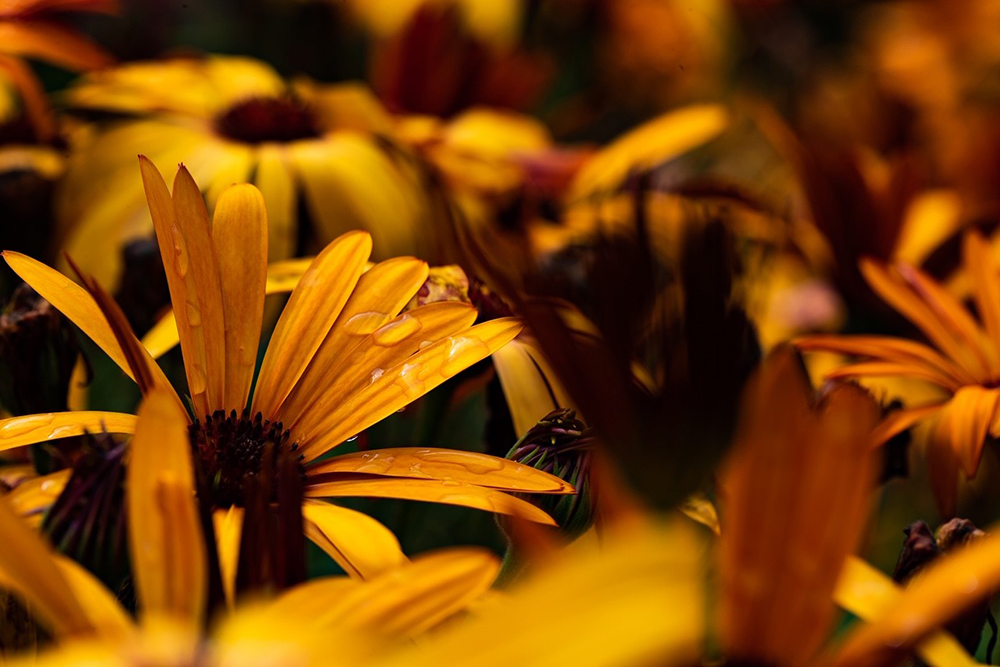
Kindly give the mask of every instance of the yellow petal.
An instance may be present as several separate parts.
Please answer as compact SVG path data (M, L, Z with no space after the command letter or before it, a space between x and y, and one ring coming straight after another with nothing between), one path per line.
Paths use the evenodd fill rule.
M497 490L452 481L423 480L404 478L369 477L358 475L346 475L334 481L307 483L305 495L312 498L360 497L396 498L463 506L501 514L508 514L544 524L555 525L551 517L533 504Z
M892 605L850 636L838 654L836 664L845 666L871 664L873 658L895 655L901 655L965 609L979 602L1000 586L1000 533L992 533L933 562L910 581Z
M312 371L304 390L296 392L294 399L282 412L282 417L305 448L304 453L308 459L321 455L325 450L311 444L313 434L328 434L335 415L346 403L382 376L386 369L391 369L416 353L422 347L466 330L476 317L476 310L466 304L454 303L433 303L407 312L367 334L368 324L358 328L358 341L349 353L332 360L330 348L325 351L324 360L329 360L330 365L325 368L316 363L311 366ZM346 331L338 332L337 341L350 336L351 327L345 324ZM355 316L360 324L369 319L365 313ZM340 442L328 439L324 442L332 447ZM312 394L306 394L305 389L311 390ZM376 313L376 320L383 319Z
M323 615L323 623L330 627L348 631L371 632L390 636L407 635L414 636L431 628L467 606L490 587L499 571L500 563L492 553L484 549L466 548L453 548L418 556L410 563L385 573L362 586L352 588L331 604Z
M221 405L240 412L246 405L255 368L263 315L267 266L267 215L263 198L258 190L250 185L242 184L229 187L220 197L214 213L212 232L222 290L225 330L225 389Z
M282 419L287 426L297 422L304 410L334 386L338 386L337 378L350 363L355 350L364 343L366 335L373 332L393 319L423 284L428 274L427 263L413 258L395 258L379 263L363 274L340 315L292 391L279 408Z
M450 480L512 492L569 494L574 493L573 487L558 477L512 461L480 453L445 449L421 448L386 448L365 452L357 452L333 457L319 462L309 467L307 474L311 477L328 473L360 473L384 476L423 479Z
M232 505L228 510L216 509L213 514L213 522L216 539L219 565L223 588L228 606L232 610L235 605L235 587L244 514L243 509Z
M615 188L632 172L652 168L711 139L721 133L729 125L729 117L725 109L714 104L687 107L667 113L630 131L590 158L578 172L569 190L571 201L598 192Z
M275 261L292 257L295 253L297 238L297 198L296 187L287 164L286 151L280 144L264 144L259 149L255 183L264 198L268 214L268 261Z
M81 412L47 413L7 418L0 421L0 451L55 439L81 435L85 433L100 433L103 429L110 433L118 433L129 434L134 432L136 423L135 415L110 412L87 411Z
M95 343L131 378L135 378L125 354L106 318L92 296L75 283L56 271L22 254L5 250L3 257L14 272L76 325ZM169 386L169 382L154 362L150 368L158 385Z
M330 243L315 259L293 292L276 326L263 360L253 402L253 412L260 412L268 419L274 419L277 408L293 388L347 302L361 275L371 250L371 236L362 232L350 232Z
M875 620L887 613L901 600L903 590L884 574L857 557L848 557L834 593L837 604L865 621ZM934 667L966 667L979 664L970 656L953 636L943 631L936 631L917 645L917 652L924 662Z
M58 636L93 633L94 627L57 565L53 554L47 544L15 514L4 499L0 499L0 535L3 547L0 551L0 580L8 586L16 588L37 610L41 619Z
M419 398L450 378L488 356L514 338L522 328L522 323L512 318L501 318L478 325L428 346L377 376L371 376L371 382L348 400L334 407L325 423L333 427L320 433L304 433L299 437L307 460L313 458ZM365 373L372 374L377 368L362 368Z
M6 495L6 499L12 509L22 517L36 516L40 519L43 512L49 508L62 492L72 472L69 468L54 473L33 478L20 483Z
M513 419L516 434L524 434L547 414L558 408L573 408L572 403L548 362L540 352L533 340L522 335L494 353L492 360Z
M193 473L186 417L165 392L154 391L142 403L135 435L132 440L131 457L127 470L127 498L130 552L140 606L144 617L167 616L199 626L205 610L206 590L206 551L195 505Z
M947 441L954 451L967 477L971 479L976 474L982 455L986 437L1000 403L1000 389L988 389L978 386L968 386L961 389L943 406L934 437Z
M130 636L136 630L132 619L113 594L95 577L80 565L68 558L56 555L55 562L76 598L84 608L84 612L98 634L110 641L120 641Z
M909 429L914 425L932 416L942 408L943 404L934 404L920 407L892 411L887 415L873 432L873 444L877 446L885 443L898 434Z
M174 258L174 275L180 279L184 289L182 301L175 301L171 292L172 302L184 308L184 326L188 327L193 341L196 359L188 365L186 349L184 356L193 401L198 405L198 390L204 378L204 399L208 410L200 416L231 407L223 402L226 364L224 307L221 282L207 209L200 190L186 168L182 164L176 173L172 195L175 230L173 235L174 245L180 237L187 251L187 256Z
M267 605L265 611L268 617L279 619L294 619L295 623L301 626L316 623L328 610L331 604L341 599L344 594L362 585L361 581L347 577L338 576L314 579L298 585L281 593L278 597Z
M307 499L302 508L306 535L329 555L352 577L370 579L407 561L395 536L378 521L362 513L325 502Z

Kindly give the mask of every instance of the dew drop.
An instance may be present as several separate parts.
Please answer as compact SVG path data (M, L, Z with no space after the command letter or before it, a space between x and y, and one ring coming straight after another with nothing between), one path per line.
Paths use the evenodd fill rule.
M451 377L489 355L490 351L488 346L477 338L460 336L449 339L449 349L446 357L441 367L441 374L445 377Z
M370 334L381 326L387 317L384 313L371 311L357 314L349 318L343 325L343 329L347 334L355 336L366 336Z
M25 434L35 429L50 425L54 419L54 415L50 414L40 414L30 416L16 417L0 421L0 438L10 438Z
M201 312L197 305L189 301L186 304L186 313L189 326L194 327L200 326L202 321Z
M381 327L373 333L372 339L375 344L385 347L389 347L398 344L419 332L422 328L421 322L416 318L404 314L402 317Z
M192 364L190 369L188 378L190 391L194 395L203 394L207 388L207 377L205 371L200 365Z
M381 368L377 368L371 372L370 380L370 384L372 384L384 375L384 369Z
M425 383L418 375L421 369L421 364L412 364L406 363L400 371L397 379L397 383L403 390L406 396L412 400L418 398L423 394L425 387Z

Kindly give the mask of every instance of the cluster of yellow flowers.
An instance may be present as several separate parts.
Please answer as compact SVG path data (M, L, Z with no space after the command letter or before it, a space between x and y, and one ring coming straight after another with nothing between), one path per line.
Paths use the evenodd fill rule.
M1000 136L994 79L1000 68L1000 13L991 0L890 0L833 4L810 0L350 0L272 1L283 12L320 3L370 43L369 81L321 82L249 57L174 50L156 59L122 61L71 26L81 16L142 14L140 0L0 0L0 645L0 663L71 665L764 665L772 667L990 663L998 632L990 598L1000 587L1000 530L974 527L994 521L1000 417ZM426 519L377 520L357 498L412 501L488 512L498 552ZM457 412L475 397L473 446L437 447L461 432ZM444 548L414 551L396 530L449 532ZM416 411L423 433L410 439L391 426ZM75 73L71 83L53 83L51 67Z

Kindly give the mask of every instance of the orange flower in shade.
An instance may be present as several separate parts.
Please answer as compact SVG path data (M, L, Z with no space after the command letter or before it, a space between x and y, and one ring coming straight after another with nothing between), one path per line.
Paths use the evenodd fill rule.
M118 9L118 0L0 0L0 75L6 75L20 91L28 115L41 139L48 140L54 134L54 125L43 90L23 58L40 60L74 71L83 71L107 66L112 63L112 58L96 45L77 33L54 20L55 15L66 12L115 13Z
M947 395L946 401L893 412L880 427L880 443L932 416L936 420L927 443L928 466L935 495L944 516L954 515L960 468L970 480L977 472L987 436L1000 434L998 411L1000 404L1000 270L985 239L974 230L964 237L963 263L973 285L973 298L978 318L940 284L918 269L901 262L887 267L865 259L860 268L874 291L915 325L932 345L895 337L828 335L805 337L794 342L800 349L826 351L862 357L859 362L846 365L828 374L828 378L860 378L876 376L902 376L931 383Z
M302 275L276 325L251 394L261 328L266 278L266 213L260 192L246 184L232 186L221 195L211 224L198 187L183 166L177 173L172 196L154 165L143 157L140 165L171 293L194 416L189 432L197 463L211 481L212 502L220 528L220 553L233 555L240 534L245 480L272 470L298 467L304 480L303 511L306 533L351 573L364 577L392 564L395 540L381 525L362 514L313 499L350 496L391 497L467 506L552 523L551 518L530 503L502 492L572 493L572 487L555 477L502 459L475 453L426 448L388 449L327 457L331 449L417 399L513 339L522 328L517 320L505 317L472 327L477 311L463 302L433 303L399 313L428 278L427 264L414 258L394 258L366 268L372 240L364 231L345 234L325 248ZM18 253L3 254L12 269L78 326L138 383L144 394L162 388L180 402L160 368L130 330L119 308L96 282L85 278L86 291L51 269ZM133 433L136 421L132 414L72 411L0 420L0 450L103 428L112 433Z

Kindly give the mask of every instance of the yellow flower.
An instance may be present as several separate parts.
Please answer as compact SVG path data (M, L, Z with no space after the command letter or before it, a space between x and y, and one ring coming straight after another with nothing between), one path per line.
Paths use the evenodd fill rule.
M926 446L932 486L942 513L950 517L955 511L959 468L969 480L976 475L987 435L1000 434L997 420L1000 397L1000 290L997 286L998 267L985 239L976 231L966 233L963 249L963 263L972 280L972 290L978 319L941 285L920 270L901 262L887 268L867 259L860 268L872 289L920 330L932 345L900 338L881 336L815 336L796 340L799 349L828 351L861 357L862 361L842 367L828 374L828 378L903 377L931 384L946 396L944 401L894 412L883 424L879 435L881 442L931 417L937 419Z
M96 125L91 139L83 140L70 163L57 208L66 252L103 284L113 284L120 271L119 249L127 239L149 234L152 228L143 203L143 190L132 176L135 154L142 152L160 164L184 162L207 193L210 210L228 184L250 180L261 190L270 213L269 256L273 261L294 256L299 237L313 238L321 246L350 229L363 228L373 234L379 259L410 253L422 256L425 197L411 164L399 158L386 140L393 128L391 117L365 87L355 84L320 86L307 81L285 82L267 64L246 58L210 57L134 63L90 74L65 94L71 108L115 113L120 119ZM300 198L308 211L312 237L298 233Z
M79 564L55 554L39 536L16 517L6 501L0 500L0 533L5 547L0 555L0 584L19 593L58 641L61 649L40 657L51 664L77 664L84 658L103 664L191 664L204 658L211 664L233 664L234 660L265 656L279 664L319 664L333 637L377 637L382 641L416 636L465 608L489 587L500 567L495 557L484 550L461 548L425 554L365 583L339 576L317 579L286 590L272 600L241 604L210 637L204 635L210 567L194 494L191 454L184 415L169 391L158 389L151 392L140 407L138 425L132 443L126 497L130 527L130 551L139 609L136 622L109 591Z
M82 12L115 13L118 8L118 0L72 0L68 2L53 2L49 0L1 0L0 5L0 75L10 79L22 96L28 116L40 138L44 140L50 139L54 133L54 125L43 90L28 66L23 62L24 58L41 60L74 71L79 71L109 66L112 61L109 55L81 35L54 20L54 16L64 12Z
M314 499L347 496L393 497L461 505L552 523L552 519L529 503L502 492L572 493L572 487L554 477L489 455L430 448L400 448L325 457L333 448L412 402L513 339L522 327L516 319L501 318L475 326L476 309L458 302L433 303L398 314L427 279L427 264L412 258L394 258L366 268L372 240L365 232L350 232L331 243L313 260L293 291L273 333L251 396L266 286L267 220L262 194L248 184L232 186L220 196L212 225L197 185L183 166L178 172L172 196L153 164L143 157L139 162L167 274L195 418L189 429L197 463L212 483L211 500L227 538L220 537L220 552L232 554L240 532L245 478L285 465L300 470L305 481L303 511L307 535L352 573L364 577L383 569L399 550L391 534L365 515ZM85 279L87 291L45 265L9 251L3 255L12 269L76 324L136 382L145 395L162 388L180 402L160 368L130 330L119 308L93 279ZM69 411L0 420L0 450L104 428L111 433L133 433L137 423L132 414Z

